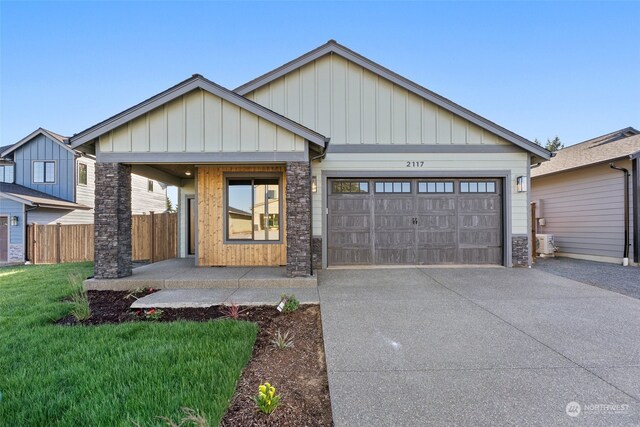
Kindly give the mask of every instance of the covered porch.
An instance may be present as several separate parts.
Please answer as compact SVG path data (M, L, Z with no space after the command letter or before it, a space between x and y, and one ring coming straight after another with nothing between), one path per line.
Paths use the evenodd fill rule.
M93 278L86 281L84 286L89 290L130 290L142 288L167 289L186 289L209 288L239 289L246 288L313 288L317 286L317 276L295 277L288 277L285 267L196 267L193 258L178 258L146 265L133 269L131 275L125 277L105 279L99 278Z
M169 286L214 287L230 279L237 286L248 283L253 274L258 274L255 286L285 278L312 278L311 199L311 160L325 152L327 138L215 84L197 75L158 95L70 138L71 146L96 154L95 254L95 280L87 285L103 289L139 285L159 288ZM178 253L181 258L169 267L151 266L133 271L131 264L131 199L130 182L131 172L178 187ZM222 273L211 274L219 268Z

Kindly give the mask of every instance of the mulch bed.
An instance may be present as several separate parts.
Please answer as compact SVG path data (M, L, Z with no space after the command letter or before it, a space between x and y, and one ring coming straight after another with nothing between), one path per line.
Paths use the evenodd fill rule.
M259 330L252 357L242 373L229 408L220 425L225 427L232 426L333 426L324 352L320 310L318 305L303 305L293 313L281 314L272 306L240 307L239 319L258 323ZM129 291L88 291L91 310L91 315L86 321L78 322L71 315L61 319L56 323L63 325L92 325L138 321L151 321L168 322L177 320L206 321L227 317L228 312L224 307L163 309L159 319L151 320L145 314L145 310L129 309L134 298ZM257 412L255 404L251 398L257 394L259 384L269 381L281 397L280 405L272 414L267 415ZM277 332L288 332L293 341L293 348L277 349L271 342ZM134 297L140 297L154 291L144 290L136 293Z

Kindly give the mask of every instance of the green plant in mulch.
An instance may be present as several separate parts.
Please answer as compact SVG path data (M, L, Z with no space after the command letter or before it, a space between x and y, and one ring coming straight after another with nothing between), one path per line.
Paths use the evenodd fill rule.
M278 349L283 349L290 348L294 346L293 340L293 336L289 336L289 332L288 331L283 334L279 330L274 334L274 338L271 341L272 345Z
M274 394L277 390L267 382L263 384L259 385L258 395L253 397L253 399L257 406L259 411L263 412L265 414L271 414L278 407L281 397L282 396Z
M298 300L294 294L289 295L285 294L282 294L280 303L277 308L284 313L290 313L294 312L298 309L300 304Z

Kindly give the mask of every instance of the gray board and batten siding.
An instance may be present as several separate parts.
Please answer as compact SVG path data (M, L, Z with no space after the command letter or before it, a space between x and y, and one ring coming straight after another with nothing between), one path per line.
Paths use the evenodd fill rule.
M362 179L328 179L327 266L352 265L430 265L453 264L489 264L502 265L503 258L502 179L458 179L448 178L430 179L424 178ZM489 186L490 191L482 193L461 192L461 187L470 182L479 182ZM427 185L437 187L439 191L427 192ZM361 191L350 191L349 186L359 186Z

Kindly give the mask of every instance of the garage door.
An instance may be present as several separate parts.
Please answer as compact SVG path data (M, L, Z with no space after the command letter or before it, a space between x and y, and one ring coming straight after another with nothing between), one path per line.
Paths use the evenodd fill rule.
M328 265L385 265L502 264L502 200L500 179L331 179L328 188Z

